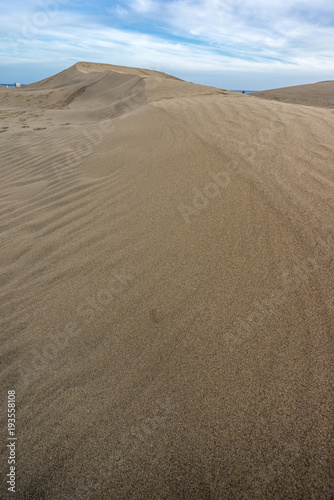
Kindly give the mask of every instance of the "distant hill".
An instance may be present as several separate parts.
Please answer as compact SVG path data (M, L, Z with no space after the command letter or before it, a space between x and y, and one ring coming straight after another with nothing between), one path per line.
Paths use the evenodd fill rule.
M334 81L324 81L318 83L273 89L259 92L250 93L249 95L272 100L295 104L328 108L334 108Z

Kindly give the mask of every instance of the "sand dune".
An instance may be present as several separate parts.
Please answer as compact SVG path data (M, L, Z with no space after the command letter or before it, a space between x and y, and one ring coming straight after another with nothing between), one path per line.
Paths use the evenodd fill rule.
M334 301L333 294L333 116L332 110L275 102L184 82L159 72L80 62L58 75L21 89L1 89L1 285L1 383L5 390L16 389L18 452L17 498L77 499L152 499L331 498L331 366ZM1 443L3 461L7 456L5 438ZM0 417L6 426L4 410Z
M293 86L252 93L248 95L282 102L328 108L334 108L334 80L330 81L325 81L312 84Z

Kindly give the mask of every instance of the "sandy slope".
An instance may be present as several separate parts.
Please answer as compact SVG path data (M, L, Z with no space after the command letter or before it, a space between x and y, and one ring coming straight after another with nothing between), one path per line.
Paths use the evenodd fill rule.
M18 477L16 498L79 499L151 499L331 498L330 440L331 372L333 317L333 111L267 101L213 88L191 84L149 71L81 63L56 76L23 89L1 89L1 297L1 380L4 390L17 390Z
M252 93L248 95L282 102L312 106L327 108L334 108L334 80L330 81L325 81L312 84L301 85L289 87L274 89Z

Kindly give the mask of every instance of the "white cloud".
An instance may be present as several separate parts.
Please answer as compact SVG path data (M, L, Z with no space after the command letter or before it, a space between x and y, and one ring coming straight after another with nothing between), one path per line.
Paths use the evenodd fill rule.
M132 5L132 7L136 12L141 13L147 13L153 10L154 4L154 2L150 0L133 0Z
M88 60L132 66L148 67L177 74L181 72L214 74L218 71L243 73L252 72L275 74L297 72L327 72L329 79L334 69L333 47L334 43L333 27L328 22L333 12L332 20L334 25L334 5L324 0L318 0L316 10L313 1L305 0L176 0L172 1L134 0L117 4L110 11L110 17L103 18L69 10L68 0L41 0L28 4L18 0L15 4L5 3L0 20L1 46L1 59L3 64L39 61L43 64L49 64L53 61ZM157 34L141 33L139 28L151 25L158 27ZM122 28L123 20L135 28Z

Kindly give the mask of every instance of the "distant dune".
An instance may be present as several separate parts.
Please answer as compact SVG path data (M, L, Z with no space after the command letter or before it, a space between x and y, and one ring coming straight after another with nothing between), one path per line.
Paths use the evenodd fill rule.
M282 102L328 108L334 108L334 81L326 81L313 84L301 85L289 87L275 89L247 94L253 96Z
M17 498L80 499L197 499L332 498L331 455L333 322L334 116L329 104L332 82L259 93L297 103L293 105L185 82L160 72L91 63L79 63L57 75L19 89L1 89L0 163L1 279L1 385L5 391L16 389L17 413ZM1 456L7 474L7 439L1 440ZM0 420L7 429L7 414L2 410ZM4 480L0 496L7 499Z

